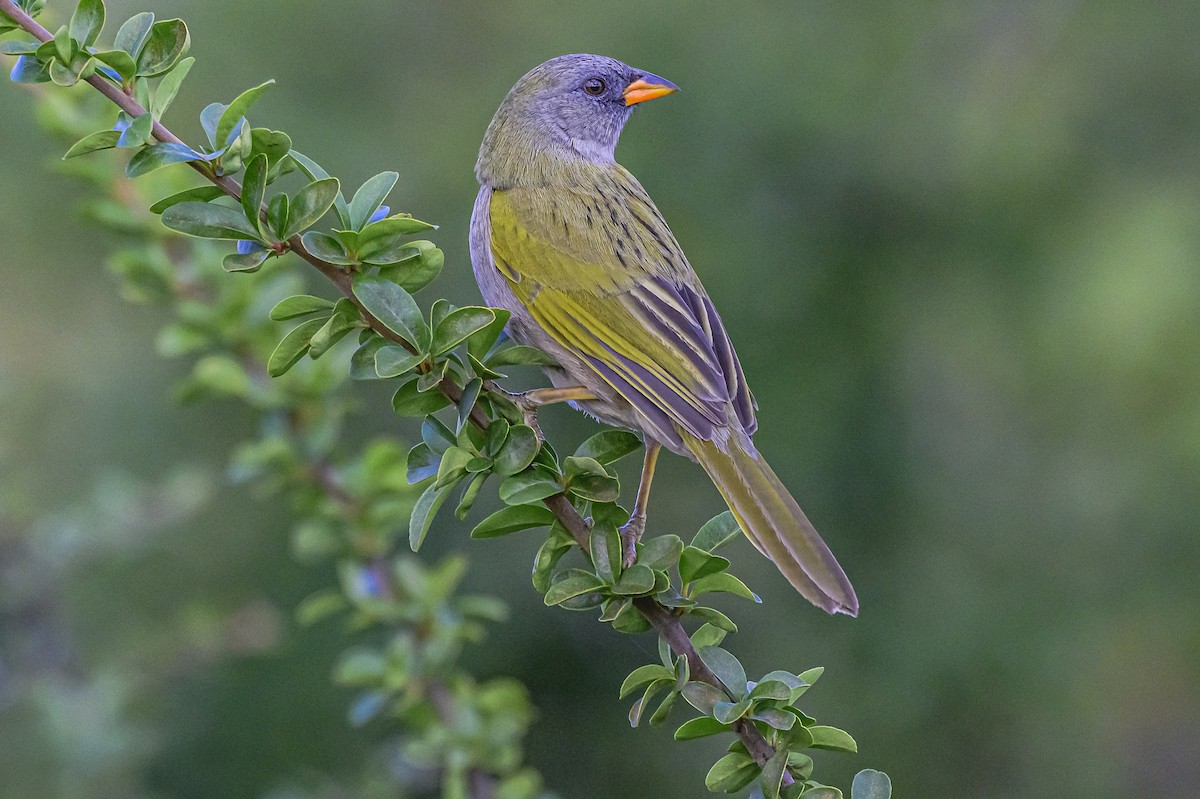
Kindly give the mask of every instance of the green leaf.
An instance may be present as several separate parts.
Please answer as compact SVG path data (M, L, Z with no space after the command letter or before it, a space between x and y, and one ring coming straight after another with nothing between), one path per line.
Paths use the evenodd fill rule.
M551 585L544 598L546 606L555 606L573 598L594 592L603 587L603 583L594 575L576 574ZM476 537L473 532L471 537ZM504 510L514 510L510 508Z
M135 118L125 130L121 132L117 142L118 147L128 148L139 147L148 143L150 139L153 123L153 119L148 113Z
M518 505L504 508L492 514L479 523L471 532L469 537L476 539L499 537L527 529L548 526L554 523L555 517L548 509L535 505Z
M679 569L682 582L686 584L705 576L723 571L730 565L728 560L719 556L711 555L705 550L689 545L683 549L679 563Z
M437 511L444 502L453 486L447 485L440 487L433 485L426 489L418 499L413 508L409 523L409 541L411 550L416 553L426 537Z
M467 423L478 399L482 388L482 381L478 378L471 378L464 387L457 407L458 411L458 430L463 430Z
M269 358L267 364L268 372L271 377L278 377L285 373L303 357L308 351L312 337L327 321L323 318L306 320L288 333L279 343Z
M440 462L440 456L431 450L427 444L421 442L410 450L407 457L406 472L407 482L411 485L416 484L437 474Z
M798 795L806 799L843 799L843 794L838 788L830 786L816 786L809 788Z
M708 715L712 714L716 703L729 701L726 694L713 686L699 681L690 681L682 688L682 695L697 710Z
M457 519L462 520L468 515L483 485L486 481L489 475L486 471L480 471L468 483L455 510L455 515Z
M814 725L807 728L813 739L812 747L821 749L836 750L854 753L858 752L856 742L849 734L842 730L831 726Z
M499 495L501 500L509 505L519 505L538 501L562 492L562 486L555 480L539 470L534 469L506 477L499 487Z
M37 51L41 43L37 41L7 41L0 44L0 53L7 55L32 55ZM0 15L0 20L4 19L1 13Z
M537 348L524 345L515 345L498 351L487 359L488 364L495 367L510 365L558 366L557 361L551 356Z
M200 238L237 240L256 239L259 233L249 222L240 210L205 202L183 202L171 206L162 212L162 222L167 227L182 233Z
M570 492L582 498L598 502L614 502L619 496L619 481L609 474L599 462L589 457L570 456L565 459L564 466Z
M759 778L759 782L763 792L764 799L779 799L780 791L789 753L786 749L779 749L768 761L763 767Z
M790 701L791 687L785 682L775 679L769 679L765 678L754 686L748 695L750 699L761 699L785 701Z
M200 123L211 145L215 148L219 149L216 137L216 128L221 116L226 108L225 104L217 103L211 103L202 110L200 116ZM221 142L220 147L224 147L224 142Z
M633 670L622 683L619 694L619 699L623 699L645 685L660 680L674 680L675 675L672 670L657 664L652 664L639 667Z
M421 426L421 433L422 439L434 452L442 454L451 446L457 445L457 439L453 431L451 430L436 417L431 415L424 419Z
M209 184L176 193L156 202L149 210L155 214L160 214L168 208L181 202L194 201L206 202L224 195L223 189Z
M260 127L251 129L252 153L265 155L273 165L279 163L291 151L292 141L287 133Z
M620 633L636 635L644 633L650 630L652 626L648 619L631 603L626 603L612 623L613 629Z
M775 708L763 707L756 710L750 714L752 719L763 722L776 729L783 731L790 730L798 718L794 714Z
M637 450L642 446L641 439L633 433L622 430L607 430L592 436L580 445L574 454L577 456L591 458L604 465L608 465Z
M267 180L268 163L266 157L258 154L247 163L243 180L242 189L241 204L247 220L258 232L257 238L265 238L260 217L260 210L265 199Z
M223 111L217 123L214 134L215 142L218 146L224 144L244 117L249 109L275 81L269 80L261 84L245 91L232 101Z
M393 256L402 262L389 266L385 266L379 270L380 276L397 283L411 292L415 292L432 282L440 272L444 264L444 253L430 242L422 240L408 243L389 253L372 255L374 264L388 264Z
M438 472L437 486L450 485L466 474L466 465L475 456L466 449L455 446L451 446L443 453Z
M373 332L359 347L352 355L349 372L351 379L356 380L373 380L380 379L375 367L375 353L389 342Z
M551 534L541 546L536 554L532 571L532 582L535 589L544 594L549 587L552 574L555 567L562 556L573 548L574 544L573 540L559 528L552 528Z
M648 722L653 726L659 726L663 724L669 716L670 711L679 695L676 691L670 691L651 716Z
M350 650L343 654L336 666L334 672L334 680L341 685L354 686L368 686L384 680L387 668L387 662L384 656L378 651L363 647Z
M738 578L727 572L722 572L697 579L692 582L688 594L693 597L697 597L707 593L721 592L730 593L755 602L761 604L761 599L755 594Z
M729 633L725 630L711 624L705 623L700 626L690 637L694 647L698 649L705 646L716 646L720 644Z
M222 266L225 271L233 273L242 272L248 273L258 271L273 251L263 249L244 253L233 253L225 255L222 260Z
M330 179L330 175L314 161L301 153L293 150L289 153L293 159L310 180L315 181ZM345 228L350 226L348 205L339 189L334 201L334 207L341 223Z
M614 584L621 576L623 568L622 543L616 526L612 523L598 522L593 525L589 538L589 553L597 574L606 584Z
M417 367L425 359L424 355L411 353L401 345L387 344L378 349L375 353L375 370L377 375L382 378L390 378L409 373Z
M490 422L485 434L484 451L488 456L494 456L502 447L507 438L511 428L510 423L503 419L495 419Z
M702 526L690 544L697 548L711 553L729 541L737 537L741 531L731 511L726 511L710 520Z
M640 546L636 561L654 570L664 570L676 564L678 561L683 548L683 542L677 535L663 535L649 540Z
M803 753L793 749L789 754L788 761L788 767L798 782L808 780L811 776L814 766L814 762L811 757ZM785 794L791 789L785 789Z
M349 604L339 590L331 589L317 592L305 598L296 608L295 617L301 625L308 626L346 608Z
M726 616L722 613L712 608L704 607L695 607L687 611L691 614L726 632L737 633L737 626Z
M632 596L648 593L654 588L655 580L654 571L642 564L637 563L626 569L612 589L615 594Z
M290 202L288 228L284 231L283 238L287 239L306 230L317 222L331 207L339 193L339 183L335 177L313 182L302 188Z
M139 53L135 58L138 66L137 76L147 78L161 76L173 68L182 58L190 45L190 35L186 25L181 19L171 19L153 23L149 35Z
M81 76L73 68L58 60L53 60L49 66L49 74L52 81L59 86L68 87L75 85Z
M853 780L851 792L851 799L890 799L892 791L891 781L886 773L871 769L864 769L856 774Z
M533 461L537 454L540 442L534 430L526 425L512 425L504 445L496 456L494 469L497 474L503 476L513 475L525 470Z
M482 361L488 351L498 339L511 315L509 311L497 308L492 308L494 315L493 321L470 336L467 343L468 354L473 357Z
M326 233L314 231L308 231L302 235L302 241L306 250L315 256L325 261L340 265L351 265L357 262L347 256L340 242L334 237ZM280 225L273 221L271 226L278 232L282 231L286 226L287 195L279 194L272 199L272 206L278 201L283 201L279 219L285 224Z
M124 50L100 51L92 54L93 58L117 72L122 82L127 82L133 79L136 72L136 63Z
M654 695L665 689L671 683L666 680L656 680L647 685L641 697L630 708L628 715L630 725L635 728L639 725L642 714Z
M778 693L778 689L774 685L781 684L787 688L789 693L785 700L792 704L811 686L797 676L783 670L777 670L768 673L762 677L760 682L751 695L755 696L759 694L760 690ZM768 688L762 686L773 686ZM775 695L770 698L777 698Z
M750 704L746 699L735 703L726 701L720 701L715 703L713 710L713 717L721 723L732 724L746 715L749 710Z
M404 216L393 216L367 225L357 235L356 253L363 262L382 263L393 263L401 257L401 251L406 244L404 240L406 236L434 228L430 224Z
M423 416L441 409L450 405L450 401L442 394L436 391L420 392L418 388L418 379L414 378L403 385L393 395L392 406L395 413L402 416Z
M807 687L812 687L822 675L824 671L824 667L815 667L800 673L797 677L805 683Z
M702 648L698 651L702 661L714 672L734 698L744 697L747 693L747 680L745 670L735 656L720 647L711 646Z
M431 349L432 355L440 355L450 351L475 333L493 323L497 317L491 308L469 306L452 311L438 324L433 334Z
M155 17L152 12L142 12L135 15L122 24L114 40L114 47L126 52L136 61L140 55L150 36Z
M274 321L283 321L323 311L331 312L334 306L333 302L322 298L310 295L295 295L286 298L277 303L269 313L269 318Z
M355 230L361 230L368 220L380 207L398 180L399 175L395 172L382 172L367 180L355 194L349 204L350 227Z
M409 293L399 286L376 276L361 275L354 279L352 287L354 295L368 312L394 333L423 350L429 342L429 333L422 312Z
M115 147L122 134L118 131L112 130L105 130L92 133L76 142L66 153L63 157L64 160L97 151Z
M132 178L136 178L166 166L193 161L205 160L206 156L193 150L187 146L168 142L155 144L146 146L133 155L126 167L126 176ZM237 238L248 238L243 235Z
M318 358L349 333L360 326L361 318L356 307L347 298L337 300L333 315L312 339L309 356L314 359Z
M717 761L705 777L705 785L711 792L734 793L742 789L756 778L760 774L760 769L756 762L748 755L740 752L734 752L726 755Z
M71 38L80 43L85 47L93 46L103 27L105 19L105 9L103 0L80 0L70 20L69 27L69 34Z
M691 740L723 733L733 729L730 725L723 724L708 716L704 716L689 720L674 731L674 739L680 741Z
M189 57L182 60L163 76L154 92L150 110L154 118L160 120L173 102L184 80L195 62L195 58Z

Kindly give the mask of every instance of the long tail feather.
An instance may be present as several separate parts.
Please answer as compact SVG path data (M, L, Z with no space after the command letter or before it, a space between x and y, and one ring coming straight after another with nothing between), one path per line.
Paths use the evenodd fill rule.
M858 612L858 601L852 586L835 558L791 495L758 452L733 444L726 453L713 442L684 435L687 445L713 481L746 534L756 548L772 561L800 594L828 613L844 613L855 617Z

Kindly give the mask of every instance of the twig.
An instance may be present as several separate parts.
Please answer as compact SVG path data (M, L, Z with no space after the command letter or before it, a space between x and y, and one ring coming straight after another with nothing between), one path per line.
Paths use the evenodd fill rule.
M647 618L677 656L684 656L688 661L692 677L724 691L718 678L701 660L679 618L674 612L648 596L635 600L635 605ZM306 249L300 237L296 235L287 240L287 247L329 279L357 308L372 330L387 339L412 350L412 344L394 333L365 309L353 294L351 276L343 267L323 260ZM587 553L591 528L563 494L545 499L544 504L564 526L578 545ZM98 72L86 81L130 116L139 117L149 112ZM765 764L776 752L751 722L740 720L733 727L759 765ZM54 36L10 0L0 0L0 9L24 30L42 42L50 41ZM215 175L204 163L188 162L196 171L231 197L240 200L242 187L230 177ZM160 122L154 121L152 135L159 141L187 145ZM443 379L437 388L456 405L461 398L461 389L449 379ZM471 412L471 420L479 427L486 428L490 420L477 405ZM792 776L784 770L784 784L791 784Z

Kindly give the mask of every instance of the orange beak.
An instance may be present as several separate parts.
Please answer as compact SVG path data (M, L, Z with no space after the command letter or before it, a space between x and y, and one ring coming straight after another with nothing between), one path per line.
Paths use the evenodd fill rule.
M628 85L622 93L626 106L630 106L667 95L679 90L678 86L667 80L654 75L646 74Z

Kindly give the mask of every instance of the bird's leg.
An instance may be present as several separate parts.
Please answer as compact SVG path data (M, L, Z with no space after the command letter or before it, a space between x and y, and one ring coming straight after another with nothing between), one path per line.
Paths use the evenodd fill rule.
M526 423L541 435L536 416L538 407L562 402L595 400L597 398L591 390L582 386L559 387L535 389L517 393L504 392L507 396L523 413Z
M644 459L633 511L628 522L620 529L623 555L623 563L626 568L632 565L636 559L636 545L640 540L645 529L647 509L652 481L661 444L646 438Z

